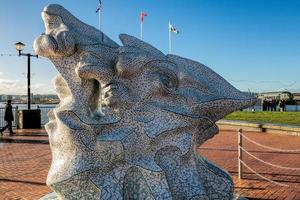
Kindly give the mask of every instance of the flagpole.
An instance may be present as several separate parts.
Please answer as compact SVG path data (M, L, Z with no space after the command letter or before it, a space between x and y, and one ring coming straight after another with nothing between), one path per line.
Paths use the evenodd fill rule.
M169 39L169 54L171 54L171 46L172 48L171 43L171 35L170 24L170 20L168 25Z
M99 30L102 31L102 17L101 19L102 15L101 17L102 9L101 7L98 12L98 20Z
M102 6L99 13L99 30L102 31Z
M102 107L103 102L102 95L103 95L103 91L101 87L99 88L101 88L100 91L100 96L99 101L100 107L99 105L100 110L99 108L100 114L102 116L104 116L103 109L103 105ZM98 16L99 30L102 31L101 28L102 30L102 23L101 19L102 20L101 16L102 10L102 6L101 6L98 12ZM103 32L101 35L101 41L103 41Z
M140 28L140 33L141 31L140 35L142 41L143 39L143 22L141 21Z
M99 29L102 33L102 3L103 2L99 1L98 8L99 9L98 12L98 23ZM102 116L104 116L102 102L103 104L103 100L102 98L103 92L101 88L99 94L100 95L99 102L100 106L99 104L99 114ZM103 32L101 35L101 41L103 41Z

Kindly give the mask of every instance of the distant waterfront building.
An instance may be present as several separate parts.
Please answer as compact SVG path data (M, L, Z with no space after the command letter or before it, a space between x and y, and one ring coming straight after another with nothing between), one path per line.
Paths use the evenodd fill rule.
M2 102L4 102L8 100L8 95L1 95L0 99L1 99Z
M58 104L60 101L57 95L48 94L44 95L39 94L33 95L31 92L31 102L34 104ZM13 101L14 104L26 104L28 99L27 95L8 95L2 94L4 95L0 95L0 102L5 102L9 99Z
M291 92L287 91L281 91L277 92L266 92L260 93L258 94L258 98L264 100L262 99L271 100L276 100L280 101L278 100L292 101L293 99L293 94Z
M22 102L26 103L27 101L27 96L22 96L24 95L20 96L20 102Z
M293 99L296 101L300 101L300 93L293 93Z
M6 100L13 100L13 99L12 95L7 95L6 98Z

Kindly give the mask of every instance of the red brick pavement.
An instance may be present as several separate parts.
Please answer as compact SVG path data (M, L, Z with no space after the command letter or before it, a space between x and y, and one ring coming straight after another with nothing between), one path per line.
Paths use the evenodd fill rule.
M245 163L259 173L268 178L290 186L288 187L279 186L264 180L245 168L244 179L240 180L237 177L238 169L237 165L238 161L237 142L237 132L223 130L212 139L206 142L199 150L200 154L227 170L232 175L235 185L235 192L250 199L271 199L294 200L300 200L300 171L280 169L262 163L256 160L244 153L243 155ZM288 153L273 151L254 145L243 138L244 148L257 157L270 163L286 167L298 168L300 169L300 151L297 153ZM298 136L279 135L267 133L246 132L245 135L251 139L264 145L276 148L285 149L300 149L300 137Z
M244 180L237 180L237 133L223 130L212 139L208 141L199 149L199 153L213 162L229 171L233 178L235 185L235 192L250 199L257 199L300 200L300 171L284 170L271 167L254 160L248 156L245 156L245 162L251 167L268 178L294 187L285 187L277 186L261 179L245 168ZM15 200L35 200L50 192L50 190L45 183L51 160L51 156L50 149L48 144L31 143L22 142L18 143L0 143L0 199ZM261 148L251 144L244 140L245 148L258 157L266 161L276 164L288 167L296 167L300 168L300 153L280 153ZM248 132L245 135L254 140L266 145L278 148L287 149L300 149L300 136L290 136L249 132ZM14 140L22 137L22 141L27 138L32 141L33 136L13 136ZM45 139L44 136L35 136L37 138L41 138ZM40 129L42 135L44 131ZM39 131L35 130L35 134Z
M26 143L26 140L47 140L47 137L43 136L15 136L11 137L7 136L2 136L0 140L6 142L7 138L12 138L12 143L0 143L0 200L29 200L38 199L42 196L50 192L50 190L45 183L51 160L51 152L48 144L30 143ZM25 131L16 133L22 135L28 135L29 131ZM40 130L38 135L43 135L46 131ZM33 130L37 134L38 130Z

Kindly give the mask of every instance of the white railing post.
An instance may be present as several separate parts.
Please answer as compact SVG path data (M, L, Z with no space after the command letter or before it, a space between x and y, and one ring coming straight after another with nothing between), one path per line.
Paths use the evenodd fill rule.
M239 129L238 132L238 177L239 179L243 179L243 165L241 161L243 161L242 148L242 129Z

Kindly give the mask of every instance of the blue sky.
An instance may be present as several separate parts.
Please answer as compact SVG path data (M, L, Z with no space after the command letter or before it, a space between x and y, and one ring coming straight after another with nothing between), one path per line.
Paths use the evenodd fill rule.
M173 53L185 57L198 61L210 67L239 89L245 91L249 90L257 92L285 89L300 92L300 11L300 1L295 0L153 0L103 0L103 31L111 38L119 43L118 34L125 33L138 37L140 33L139 14L141 10L148 13L144 23L144 40L166 53L168 52L168 20L180 31L180 35L173 35ZM24 1L18 0L2 0L0 7L0 54L16 54L14 43L21 41L27 45L24 52L33 52L32 45L33 41L44 29L40 14L44 6L50 3L57 3L62 5L77 17L86 23L98 27L98 16L95 12L97 5L97 0L58 0L54 1L48 0L28 0ZM0 56L0 94L26 94L26 57L9 56ZM52 64L46 59L38 59L32 58L32 89L34 93L54 93L51 81L54 76L58 73Z

